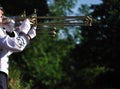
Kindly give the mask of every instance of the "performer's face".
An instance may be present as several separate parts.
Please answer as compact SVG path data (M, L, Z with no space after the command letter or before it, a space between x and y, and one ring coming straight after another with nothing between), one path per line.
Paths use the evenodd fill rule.
M0 8L0 23L2 23L2 18L3 12Z

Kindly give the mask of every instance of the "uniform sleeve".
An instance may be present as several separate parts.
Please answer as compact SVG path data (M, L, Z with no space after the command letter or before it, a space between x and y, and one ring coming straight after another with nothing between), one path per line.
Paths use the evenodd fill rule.
M3 37L0 37L0 45L1 47L12 51L15 52L23 51L25 49L23 48L27 48L25 47L29 44L29 40L26 34L22 33L19 34L19 35L15 37L11 37L7 35Z

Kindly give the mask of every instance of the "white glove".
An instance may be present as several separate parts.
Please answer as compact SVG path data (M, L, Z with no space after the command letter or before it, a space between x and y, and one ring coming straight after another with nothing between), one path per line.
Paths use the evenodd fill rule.
M29 19L25 19L22 23L21 27L20 28L20 32L22 32L26 34L27 34L31 27L31 23Z
M32 28L28 33L28 34L31 40L32 39L36 36L36 31L37 27L32 27Z
M3 29L7 31L8 32L13 32L15 24L15 21L13 19L5 18L3 20L3 26L2 24Z

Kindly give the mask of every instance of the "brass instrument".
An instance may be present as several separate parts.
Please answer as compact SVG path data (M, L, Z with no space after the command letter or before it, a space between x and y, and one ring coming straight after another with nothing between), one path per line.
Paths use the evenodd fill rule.
M28 18L33 19L31 18L36 18L36 22L35 22L37 26L92 26L92 18L91 18L88 16L37 16L37 11L38 10L34 9L34 15L36 16L32 17L34 16L29 16L27 17L26 15L26 11L24 11L24 13L20 16L14 16L8 17L15 20L16 21L21 21L25 19ZM44 22L41 22L42 21Z
M36 19L34 25L37 25L37 27L42 27L51 26L52 27L53 25L53 29L54 27L56 31L56 27L59 26L92 26L92 18L91 18L88 16L37 16L37 12L35 8L34 10L34 14L32 17L32 15L27 17L26 14L25 10L24 13L20 16L14 16L8 17L15 20L15 22L23 21L24 19L29 18L30 19L35 18Z
M26 18L22 17L8 17L15 20L16 21L21 21L27 18L33 19L31 18L36 18L39 22L36 23L37 26L92 26L92 19L88 16L41 16L37 17L24 17ZM44 22L41 22L42 21Z

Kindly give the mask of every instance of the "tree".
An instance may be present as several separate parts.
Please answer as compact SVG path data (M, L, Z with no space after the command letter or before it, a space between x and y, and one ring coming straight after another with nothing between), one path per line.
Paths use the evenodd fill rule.
M100 52L102 60L102 66L104 63L104 65L108 71L106 73L102 74L101 75L98 79L99 80L97 84L102 83L100 82L104 82L99 86L104 87L110 87L115 88L119 87L119 85L116 81L120 79L119 74L120 73L119 68L119 50L120 52L119 45L120 43L118 39L119 39L120 32L119 31L119 23L120 19L119 17L120 13L119 10L119 6L120 4L118 0L103 0L103 4L102 4L98 6L92 6L92 9L93 7L95 11L93 11L95 12L91 15L98 20L100 21L97 23L95 28L92 29L94 29L98 28L97 29L99 33L99 35L101 39L101 48L104 50Z
M76 84L78 80L79 81L81 82L75 85L78 86L86 89L87 88L91 89L98 88L102 89L107 88L118 88L119 86L118 82L116 81L120 79L119 75L120 71L119 70L119 50L120 52L119 45L119 40L118 40L120 35L119 28L119 21L120 21L119 17L120 13L119 10L119 6L120 4L118 0L101 0L104 2L99 5L92 5L91 8L93 11L93 12L89 14L92 16L93 20L93 26L89 28L87 27L83 27L81 31L81 34L83 38L81 41L81 44L75 46L77 47L71 52L71 58L75 60L74 65L74 70L78 71L73 74L79 74L73 77L74 80L76 77Z

